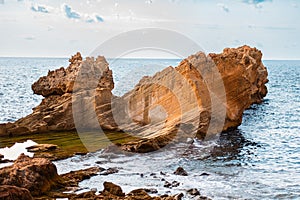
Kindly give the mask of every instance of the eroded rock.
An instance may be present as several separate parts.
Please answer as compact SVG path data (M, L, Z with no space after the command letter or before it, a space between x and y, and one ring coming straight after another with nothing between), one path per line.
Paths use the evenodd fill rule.
M76 112L75 115L78 116L76 120L78 127L84 129L91 130L99 128L99 124L107 129L115 129L116 127L110 113L111 109L110 104L112 96L111 90L113 89L114 85L112 77L112 72L109 68L107 62L103 56L99 56L97 59L89 58L83 61L79 52L70 59L70 65L66 68L61 68L53 71L49 71L47 76L42 77L32 85L32 89L35 94L42 95L44 98L38 107L33 108L33 113L12 123L0 124L0 136L7 136L22 135L55 131L64 131L75 130L73 114L73 108Z
M28 189L34 197L35 196L41 195L52 189L59 187L62 181L57 172L56 166L47 159L43 158L30 158L22 153L12 166L8 166L0 169L0 185L11 185L19 187Z

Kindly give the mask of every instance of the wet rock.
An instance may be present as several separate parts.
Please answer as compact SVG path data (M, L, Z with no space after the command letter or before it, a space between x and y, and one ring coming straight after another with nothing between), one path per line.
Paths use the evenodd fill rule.
M169 188L173 187L172 186L172 184L170 182L166 181L165 180L164 187Z
M161 175L166 175L166 173L161 171L160 174Z
M80 200L78 199L84 200L82 199L87 200L93 200L97 198L97 197L95 193L95 191L87 191L89 192L84 192L77 195L71 196L68 198L71 200Z
M134 190L127 194L128 200L130 199L135 200L141 199L150 200L152 199L150 195L143 189L137 189L135 190Z
M34 197L35 196L42 195L50 190L61 186L62 180L57 173L56 166L47 159L43 158L31 158L23 154L21 154L12 166L5 167L0 169L0 185L11 185L19 187L28 189Z
M3 200L15 200L19 199L26 200L33 200L33 198L30 193L27 189L14 186L8 185L0 185L0 199Z
M148 193L150 194L154 194L158 193L158 190L154 188L144 188L143 190Z
M179 193L179 194L174 195L174 199L177 200L183 200L181 199L185 196L184 195L183 193Z
M164 186L164 187L168 188L177 187L181 184L180 183L176 181L174 181L171 183L167 181L165 181Z
M198 200L213 200L211 198L204 196L197 196L193 199Z
M4 155L0 154L0 159L3 159L4 157Z
M102 193L108 193L116 196L123 197L125 196L125 193L123 193L122 188L119 186L111 182L105 182L103 183L104 189Z
M106 169L98 167L91 167L91 168L79 170L77 171L72 171L68 173L61 175L62 179L63 178L65 185L74 187L79 185L77 184L83 180L88 179L91 177L96 175L100 172Z
M211 175L205 172L203 173L201 173L200 176L208 176Z
M187 190L187 193L193 196L197 196L201 194L200 193L196 188L192 188L192 189Z
M29 146L31 147L26 147L26 149L30 152L43 152L50 151L54 150L58 148L58 146L53 144L36 144L38 145Z
M82 156L87 154L87 152L75 152L74 155L81 155Z
M108 175L116 173L117 173L120 171L116 168L108 168L108 169L100 173L100 175Z
M181 184L179 182L175 181L172 182L172 187L177 187Z
M184 176L188 176L188 174L182 167L178 167L174 173L176 175Z

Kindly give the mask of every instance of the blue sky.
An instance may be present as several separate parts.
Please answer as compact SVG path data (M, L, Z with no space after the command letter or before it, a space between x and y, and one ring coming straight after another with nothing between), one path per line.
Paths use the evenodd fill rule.
M182 33L196 42L207 52L219 52L226 47L235 47L246 44L261 49L264 54L264 59L300 59L300 1L294 0L233 0L229 1L221 0L121 0L45 0L41 1L27 0L0 0L0 9L1 39L0 56L62 57L68 57L78 51L85 55L89 55L98 45L112 37L126 31L149 27L164 28Z

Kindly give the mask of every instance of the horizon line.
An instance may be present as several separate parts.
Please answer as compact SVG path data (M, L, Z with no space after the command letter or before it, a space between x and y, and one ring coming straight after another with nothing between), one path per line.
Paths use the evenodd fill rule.
M53 57L47 56L0 56L0 58L25 58L44 59L68 59L71 57L55 56L51 56ZM115 59L151 59L156 60L154 59L169 60L181 60L185 58L167 57L131 57L113 58L106 58L104 55L105 59L110 59L108 60ZM264 58L266 59L261 59L264 61L300 61L300 58ZM90 57L95 57L93 56L82 56L83 58Z

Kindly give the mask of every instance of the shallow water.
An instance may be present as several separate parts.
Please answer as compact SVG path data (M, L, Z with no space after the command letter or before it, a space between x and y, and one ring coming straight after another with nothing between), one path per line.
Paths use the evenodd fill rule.
M121 185L127 193L131 189L143 187L158 189L160 194L169 193L177 193L192 188L198 188L201 193L215 199L298 199L300 195L300 82L300 61L263 61L269 72L268 94L262 104L253 106L245 112L242 125L235 131L228 133L223 133L220 138L202 143L196 140L192 146L178 147L165 151L148 154L136 154L131 156L119 154L110 154L100 151L55 162L60 173L92 166L111 167L116 167L120 169L119 173L106 176L96 176L81 183L81 187L96 188L101 191L103 181L111 181ZM0 122L13 121L31 112L30 108L38 104L41 98L32 94L30 86L41 74L46 75L49 65L52 70L68 63L66 59L26 59L0 58ZM178 60L121 60L113 63L111 67L114 71L116 86L115 94L121 94L133 86L140 78L139 76L150 69L154 71L170 64L176 65ZM183 166L190 175L186 177L175 176L171 173L179 166ZM172 189L164 188L162 178L170 182L176 180L182 184ZM208 173L210 176L200 176L203 172ZM149 175L156 172L156 178ZM137 79L129 82L130 77ZM160 171L166 173L166 175L160 175ZM95 161L103 161L97 165ZM138 70L141 65L143 70Z

